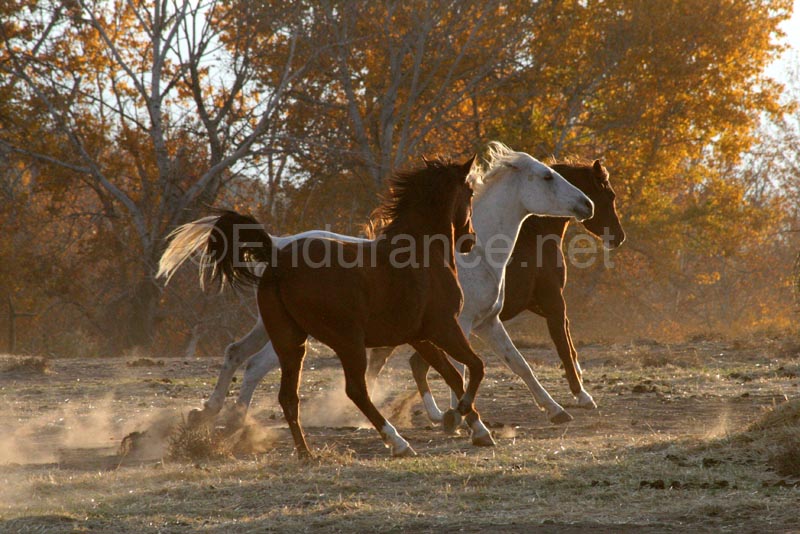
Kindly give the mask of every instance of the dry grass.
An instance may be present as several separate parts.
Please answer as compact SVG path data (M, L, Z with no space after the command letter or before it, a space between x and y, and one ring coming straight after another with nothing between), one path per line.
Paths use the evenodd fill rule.
M174 428L170 435L167 453L168 459L176 461L195 462L232 458L232 445L224 436L209 425L192 426L183 421Z
M42 375L50 372L50 364L47 358L38 356L26 357L19 357L11 356L5 358L0 372L7 374L23 374Z
M800 478L800 432L795 432L791 443L784 444L781 450L773 454L769 459L768 463L778 474L782 476Z
M550 426L535 408L523 383L495 362L490 362L478 406L499 439L496 449L472 448L465 436L448 437L429 425L405 394L413 386L403 357L389 363L387 382L394 388L381 406L420 455L412 459L391 459L373 428L308 426L308 438L317 461L299 464L276 402L278 374L268 376L253 402L262 410L251 429L225 437L210 428L200 434L178 429L172 434L171 453L180 460L107 470L28 465L0 466L0 531L229 532L455 531L542 532L785 531L796 529L796 504L800 488L793 487L794 479L780 472L780 451L788 451L797 422L797 399L781 404L780 399L800 393L800 381L779 370L794 369L798 361L749 348L738 351L705 341L695 346L672 347L671 359L658 366L644 366L632 356L665 350L662 346L587 347L581 351L588 388L601 407L593 412L570 409L576 420L562 427ZM127 368L121 359L113 363L131 374L123 378L88 381L86 371L58 361L51 387L31 394L31 385L22 383L4 391L9 409L0 423L11 427L67 397L94 399L114 390L118 417L132 417L135 411L195 406L211 387L210 361L168 361L164 368ZM341 370L311 358L304 374L302 407L310 409L340 380ZM570 396L553 354L543 353L534 371L556 399L566 404ZM234 450L242 442L260 444L261 452ZM445 399L442 381L431 380L438 399ZM150 373L164 373L173 383L165 385ZM731 373L748 374L750 381L732 379Z
M125 362L128 367L163 367L165 364L163 360L155 360L148 358L145 357Z

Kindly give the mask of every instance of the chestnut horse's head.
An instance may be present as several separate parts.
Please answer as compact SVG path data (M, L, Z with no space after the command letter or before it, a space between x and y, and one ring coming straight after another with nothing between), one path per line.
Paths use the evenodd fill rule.
M592 164L576 164L562 163L551 166L583 192L593 201L595 208L593 217L583 221L584 227L593 234L602 239L605 248L613 249L618 247L625 241L626 236L619 219L615 203L616 195L609 181L609 173L599 160L595 160Z

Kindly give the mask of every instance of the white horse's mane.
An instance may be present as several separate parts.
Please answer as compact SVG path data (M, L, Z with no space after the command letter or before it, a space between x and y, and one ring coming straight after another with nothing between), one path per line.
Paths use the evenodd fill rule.
M525 153L513 150L503 143L498 141L490 141L487 146L487 152L485 156L486 166L483 168L478 168L474 171L475 175L473 185L475 190L476 198L486 191L492 184L496 183L509 167L519 167L527 162L524 160L531 157Z

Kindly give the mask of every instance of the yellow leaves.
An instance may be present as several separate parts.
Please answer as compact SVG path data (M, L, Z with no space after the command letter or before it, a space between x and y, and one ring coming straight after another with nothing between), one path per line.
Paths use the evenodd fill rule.
M702 285L711 285L716 283L720 281L721 277L720 273L718 271L714 271L710 273L699 273L695 275L695 280L697 284Z

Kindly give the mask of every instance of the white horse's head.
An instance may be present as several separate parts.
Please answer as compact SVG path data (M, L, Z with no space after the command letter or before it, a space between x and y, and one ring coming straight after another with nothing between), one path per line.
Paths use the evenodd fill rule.
M574 217L580 220L591 218L595 207L589 197L548 166L524 152L518 152L497 141L489 142L487 159L488 167L484 175L484 181L489 182L504 175L517 181L519 201L529 213L536 215Z

